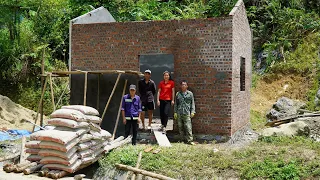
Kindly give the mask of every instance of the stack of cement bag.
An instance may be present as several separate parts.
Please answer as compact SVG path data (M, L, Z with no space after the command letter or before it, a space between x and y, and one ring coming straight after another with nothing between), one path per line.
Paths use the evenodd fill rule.
M51 119L48 120L48 124L55 127L51 130L44 130L33 133L30 137L31 141L26 144L26 152L31 154L26 160L40 162L40 164L44 164L43 168L46 168L50 170L62 170L71 173L75 172L80 166L94 162L100 157L104 150L104 144L110 140L111 136L109 132L102 130L98 124L102 121L97 110L88 106L74 105L69 106L63 106L61 109L57 110L51 114Z

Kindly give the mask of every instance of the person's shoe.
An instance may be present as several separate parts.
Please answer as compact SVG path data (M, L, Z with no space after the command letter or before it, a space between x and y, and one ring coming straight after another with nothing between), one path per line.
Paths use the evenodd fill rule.
M150 125L146 128L149 130L151 130L151 126Z
M163 131L164 127L162 124L159 129L159 131Z
M164 127L162 131L163 134L166 134L166 128Z
M191 142L186 143L190 145L195 145L195 143L191 141Z

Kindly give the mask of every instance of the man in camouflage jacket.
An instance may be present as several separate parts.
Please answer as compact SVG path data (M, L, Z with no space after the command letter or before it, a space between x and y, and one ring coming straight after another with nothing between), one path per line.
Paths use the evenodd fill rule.
M177 92L176 97L176 102L174 105L174 117L178 122L179 132L181 136L188 144L192 144L193 145L192 127L191 118L193 118L195 114L195 105L193 93L191 91L187 90L188 86L186 81L181 81L180 85L181 91Z

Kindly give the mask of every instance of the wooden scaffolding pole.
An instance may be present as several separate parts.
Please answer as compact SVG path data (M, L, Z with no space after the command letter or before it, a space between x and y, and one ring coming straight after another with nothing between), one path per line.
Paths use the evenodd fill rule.
M51 98L53 107L53 111L57 110L56 109L55 101L54 98L54 94L52 82L52 75L50 72L49 77L49 81L51 92Z
M98 85L97 89L98 87L97 92L97 103L96 108L99 112L100 98L100 80L101 74L98 74L98 80L97 85Z
M45 72L44 57L46 47L45 49L44 47L43 51L41 63L41 73L44 74ZM42 98L40 109L40 126L43 126L43 100ZM44 86L43 81L44 83L44 78L48 77L47 76L45 77L41 76L41 88L42 90Z
M138 157L137 163L135 168L139 169L141 160L142 158L142 151L140 151ZM131 180L135 180L136 178L136 174L134 173L131 178Z
M110 95L104 110L101 119L102 117L102 121L99 123L99 127L100 126L103 120L107 109L110 103L112 97L114 93L118 83L121 75L123 73L119 73L119 74L116 81L112 91Z
M119 104L118 114L117 117L116 122L113 133L112 139L114 139L117 129L118 124L120 117L122 105L122 97L124 96L127 84L127 80L126 78L125 82L122 94L120 103Z
M144 170L143 170L129 166L121 164L116 164L115 166L119 169L123 170L132 171L135 173L140 174L151 177L156 178L162 180L173 180L175 179L162 175L158 174Z
M47 82L48 78L48 75L45 79L44 85L42 89L42 92L38 108L35 120L35 124L37 124L39 113L40 110L43 106L43 102L42 104L44 94L45 92ZM35 126L34 124L32 132L34 132L35 128Z
M83 105L86 106L87 92L87 80L88 72L85 72L84 76L85 74L84 85L84 94Z

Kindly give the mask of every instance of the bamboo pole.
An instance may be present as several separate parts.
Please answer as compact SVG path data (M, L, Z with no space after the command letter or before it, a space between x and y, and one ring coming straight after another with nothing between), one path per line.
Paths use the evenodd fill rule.
M142 151L140 151L138 157L137 163L135 168L139 169L141 160L142 158ZM131 178L131 180L135 180L136 178L136 173L134 173Z
M24 171L22 170L24 170L30 167L36 166L38 164L35 162L31 162L33 163L30 163L20 167L16 167L18 168L14 169L14 172L19 173Z
M26 175L28 175L35 172L40 170L43 166L43 164L39 164L37 165L32 167L26 168L28 169L23 170L23 173Z
M123 170L132 171L137 174L141 174L147 176L155 178L162 180L173 180L175 179L162 175L158 174L144 170L143 170L129 166L121 164L116 164L115 166L119 169Z
M98 87L97 92L97 104L96 108L99 112L100 98L100 78L101 74L98 74L98 80L97 85L98 85L97 89Z
M43 103L42 102L45 91L48 78L48 75L45 80L44 87L43 85L42 92L38 108L37 113L35 120L35 124L37 124L39 112L41 107L43 107ZM34 132L35 128L35 126L34 124L32 132Z
M127 84L127 80L125 80L125 82L122 94L120 103L119 104L118 114L117 117L116 122L113 133L112 139L114 139L116 133L119 120L121 112L122 102L122 97L124 96Z
M119 74L116 81L112 91L110 95L104 110L101 119L102 117L102 121L99 123L99 127L100 126L103 120L107 109L110 103L112 97L114 93L120 78L121 74L120 72Z
M68 84L67 84L64 89L61 95L60 96L58 101L56 105L58 106L60 102L61 101L63 96L65 93L65 92L69 86Z
M56 109L55 101L54 98L54 94L52 82L52 75L50 72L49 77L49 81L51 93L51 98L53 107L53 111L57 110Z
M45 72L44 57L46 47L45 49L44 47L43 51L41 63L41 73L44 74ZM43 126L43 99L41 100L40 111L40 126ZM43 84L44 80L45 77L41 76L41 88L42 90L45 85Z
M87 92L87 83L88 77L87 79L88 73L89 72L85 72L84 87L84 96L83 105L86 106Z

